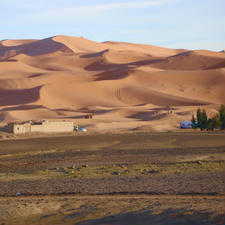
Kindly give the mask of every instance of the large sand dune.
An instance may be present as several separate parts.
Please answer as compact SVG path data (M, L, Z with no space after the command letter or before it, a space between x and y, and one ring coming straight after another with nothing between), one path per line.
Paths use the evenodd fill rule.
M180 120L189 120L192 114L199 107L204 107L211 115L215 114L220 104L225 104L225 52L216 52L203 50L193 51L182 49L176 50L153 46L118 42L111 42L97 43L81 37L57 36L41 40L5 40L0 42L0 117L3 122L33 120L48 118L72 118L80 124L87 126L91 129L103 130L108 129L134 129L169 130L178 128ZM86 114L94 114L93 119L83 119Z

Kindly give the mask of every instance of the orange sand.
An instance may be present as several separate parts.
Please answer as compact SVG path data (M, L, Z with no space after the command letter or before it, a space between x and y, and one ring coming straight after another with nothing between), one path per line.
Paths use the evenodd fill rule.
M64 36L56 36L41 40L6 40L0 42L0 118L3 122L33 120L48 118L70 118L91 130L100 131L108 131L126 129L144 129L156 131L164 131L178 129L180 120L190 120L192 114L199 107L204 107L210 115L215 114L220 104L225 104L225 53L202 50L192 51L182 49L178 50L170 49L148 45L114 42L97 43L86 39ZM86 114L93 114L93 119L83 119Z

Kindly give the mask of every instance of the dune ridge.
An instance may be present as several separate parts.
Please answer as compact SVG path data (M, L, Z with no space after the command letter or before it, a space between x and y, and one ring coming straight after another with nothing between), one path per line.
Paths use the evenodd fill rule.
M6 40L0 41L0 116L2 123L16 121L36 120L46 118L68 118L73 119L78 123L94 130L108 130L112 124L113 129L137 129L145 127L151 130L165 130L178 129L180 120L189 120L193 112L199 107L204 107L211 114L215 114L220 104L225 104L225 53L203 50L171 49L155 46L112 41L100 43L88 40L82 37L72 37L59 35L41 40ZM83 119L86 114L94 114L94 118L90 120Z

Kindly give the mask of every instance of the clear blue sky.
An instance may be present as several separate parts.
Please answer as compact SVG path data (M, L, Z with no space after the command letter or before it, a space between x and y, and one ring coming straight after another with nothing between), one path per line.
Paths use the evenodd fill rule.
M150 44L172 48L202 49L221 50L225 48L225 0L112 0L11 0L0 0L0 40L7 39L23 39L36 38L40 39L60 34L74 36L81 36L96 41L104 41L111 40Z

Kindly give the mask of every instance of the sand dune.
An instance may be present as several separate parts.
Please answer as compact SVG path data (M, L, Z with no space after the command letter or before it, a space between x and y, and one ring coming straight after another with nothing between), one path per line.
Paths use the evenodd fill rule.
M149 103L154 105L157 106L187 106L202 105L206 105L210 103L208 102L203 102L188 98L184 98L172 95L166 94L145 87L125 87L125 88L118 90L118 98L125 102L125 103L134 104L136 105Z
M10 47L15 46L27 44L37 41L38 40L33 39L35 40L24 39L26 40L12 40L8 39L8 40L1 41L0 44L4 46Z
M108 130L112 124L113 129L121 128L134 129L146 127L153 130L166 130L177 129L180 120L189 120L193 112L199 107L204 107L211 114L215 113L220 104L225 104L225 96L224 92L225 82L225 53L202 50L192 51L182 49L178 50L146 45L117 42L109 42L99 43L80 37L57 36L41 40L5 40L0 42L0 117L3 122L15 121L34 120L46 118L73 118L77 123L87 126L91 129ZM90 121L82 118L87 114L94 114L94 118Z
M134 62L145 60L147 60L153 56L146 54L142 53L138 53L134 51L128 50L119 50L107 49L105 50L100 52L83 55L83 58L87 58L100 57L106 59L108 63L117 64L128 64Z
M109 41L103 43L110 49L126 51L134 51L145 54L149 54L155 57L166 57L174 55L180 53L185 52L185 50L181 49L176 50L172 49L165 48L161 47L158 47L150 45L136 44L129 43L123 42L116 42Z
M92 41L86 39L82 37L78 38L77 37L61 36L56 36L52 38L52 40L61 44L63 44L69 48L75 53L90 52L96 52L104 50L105 48L102 44Z
M189 52L180 53L180 54L169 57L152 65L153 67L156 66L156 67L168 70L202 70L219 68L223 68L225 67L225 63L224 56L222 53L218 53L206 51L187 51Z
M48 54L60 51L61 52L68 52L72 53L73 51L65 45L62 43L57 42L52 38L48 38L42 40L32 41L22 42L22 44L14 46L15 45L4 45L4 41L0 46L0 60L6 60L12 57L20 54L24 54L30 56L36 56L41 55Z

